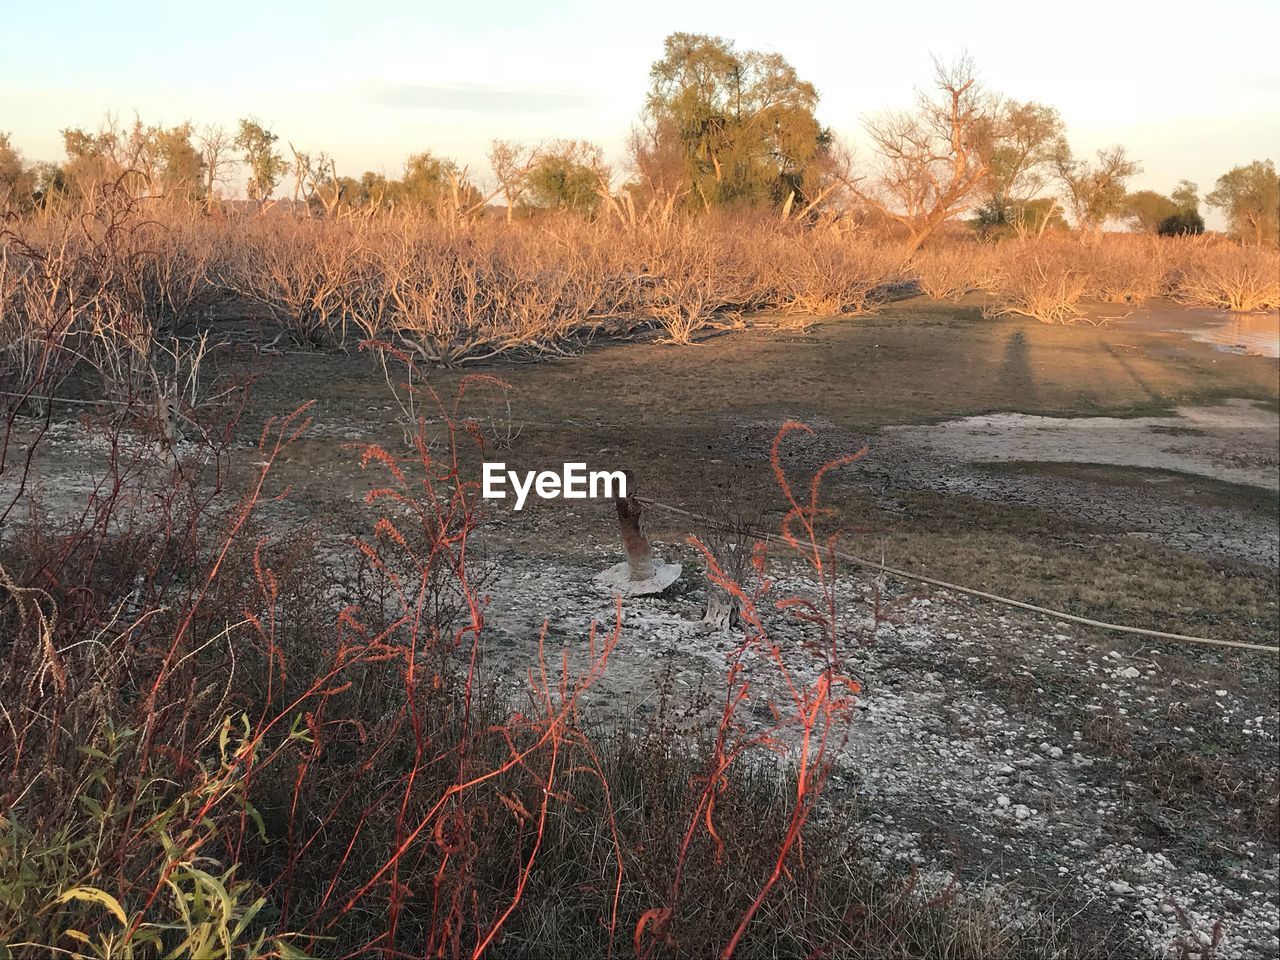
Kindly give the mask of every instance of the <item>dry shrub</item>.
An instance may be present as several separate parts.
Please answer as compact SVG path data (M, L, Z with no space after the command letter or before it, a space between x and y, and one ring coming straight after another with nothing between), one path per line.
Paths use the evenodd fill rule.
M992 279L984 268L990 259L990 247L963 243L943 244L939 243L922 249L912 258L911 265L922 293L934 300L958 300L971 290L985 288Z
M677 217L669 206L630 215L631 206L614 204L615 215L592 223L565 214L512 225L487 220L443 219L396 210L376 216L296 217L280 209L250 217L226 211L216 218L174 206L147 206L109 184L83 210L60 209L17 220L0 235L0 369L16 384L38 384L32 403L76 369L93 368L106 396L116 399L143 397L171 374L172 338L220 297L236 298L233 307L254 306L273 323L268 340L283 332L301 345L347 349L366 340L390 340L431 364L455 365L514 353L564 355L597 335L624 336L656 327L667 342L689 344L707 327L741 326L749 311L778 309L789 326L806 326L819 316L872 313L904 279L915 277L928 297L955 300L973 288L998 291L1007 310L1054 322L1070 322L1081 295L1130 304L1170 291L1184 301L1237 310L1261 309L1276 303L1275 254L1191 238L1169 239L1111 237L1091 246L1049 238L987 245L954 239L923 249L907 267L899 247L851 232L841 220L807 224L738 216Z
M703 224L679 224L670 229L651 231L645 236L632 236L632 242L641 242L646 249L648 270L647 296L642 309L657 320L665 335L665 342L688 345L696 333L710 325L717 314L732 306L734 298L741 295L733 279L721 271L717 247Z
M1088 275L1076 265L1076 251L1066 247L1045 245L1029 246L1010 247L1002 268L1002 275L996 291L1001 303L989 312L998 315L1014 314L1030 317L1044 323L1065 324L1075 322L1082 314L1077 305L1084 293L1089 281Z
M1166 269L1165 254L1166 243L1161 239L1150 237L1107 237L1103 243L1087 246L1081 245L1077 251L1081 270L1087 275L1084 296L1114 304L1138 304L1159 294L1164 290Z
M860 315L873 312L888 299L894 285L903 279L903 253L900 248L860 237L850 236L829 229L785 236L768 252L774 258L781 310L789 314L801 313L817 317L847 314Z
M222 273L222 284L249 302L258 304L300 345L315 346L344 342L346 323L353 315L352 306L362 274L363 254L368 248L365 228L351 223L273 216L245 220L237 224L234 254Z
M1253 312L1280 308L1280 250L1227 244L1200 247L1197 256L1184 258L1174 284L1174 294L1181 302L1237 312Z
M190 214L146 208L119 185L108 184L95 193L92 204L74 213L57 210L12 223L0 231L0 365L11 385L30 392L31 400L52 396L58 384L77 370L97 380L105 397L130 403L154 388L164 374L165 356L159 345L177 333L216 293L209 274L217 253L216 237L197 226Z

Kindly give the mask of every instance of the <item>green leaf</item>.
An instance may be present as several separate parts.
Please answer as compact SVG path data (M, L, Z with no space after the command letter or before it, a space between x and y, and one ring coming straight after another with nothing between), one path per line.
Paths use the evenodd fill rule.
M82 794L77 798L81 805L85 807L92 817L99 822L103 821L106 817L104 810L98 801L90 795Z
M121 925L127 927L129 922L126 913L118 900L108 893L98 888L86 886L80 886L68 890L59 896L56 902L63 903L73 900L78 900L97 903L104 907L115 916Z

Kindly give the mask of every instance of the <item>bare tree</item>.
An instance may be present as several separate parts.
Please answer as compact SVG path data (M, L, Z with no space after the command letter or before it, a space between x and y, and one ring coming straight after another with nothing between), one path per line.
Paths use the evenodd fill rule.
M867 129L883 164L870 189L855 188L856 196L885 216L903 225L908 231L909 252L914 252L945 222L973 207L989 173L989 152L997 121L998 101L980 88L971 59L966 55L949 67L935 59L937 97L921 92L916 111L887 114L867 124Z
M488 154L488 160L506 204L506 221L512 223L515 205L523 192L528 174L538 156L538 147L527 149L519 143L495 139Z
M226 184L230 173L237 163L232 153L234 146L232 137L223 127L216 125L205 125L198 138L198 146L202 158L204 182L203 189L206 205L210 207L215 202L217 186Z
M321 205L327 218L334 217L342 197L342 189L336 171L336 162L324 151L313 157L310 153L300 151L290 142L289 147L293 157L292 170L295 180L293 199L295 203L299 200L304 201L310 213L314 201Z

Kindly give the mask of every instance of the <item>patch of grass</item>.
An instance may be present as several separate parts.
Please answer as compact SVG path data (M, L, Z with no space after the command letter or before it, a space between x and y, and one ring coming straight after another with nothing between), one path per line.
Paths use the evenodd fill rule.
M891 513L878 509L864 496L846 493L840 501L847 522L868 531L864 541L886 564L1088 618L1198 636L1271 643L1280 629L1280 605L1272 572L1248 564L1225 562L1114 536L1094 536L1094 531L1067 518L1009 504L992 504L967 497L914 493L898 494L904 509Z
M999 474L1027 474L1080 480L1101 485L1141 489L1158 488L1161 499L1176 499L1208 506L1242 509L1271 516L1280 516L1280 506L1274 493L1256 487L1162 469L1100 464L1070 463L1039 461L1001 461L982 464L984 472Z

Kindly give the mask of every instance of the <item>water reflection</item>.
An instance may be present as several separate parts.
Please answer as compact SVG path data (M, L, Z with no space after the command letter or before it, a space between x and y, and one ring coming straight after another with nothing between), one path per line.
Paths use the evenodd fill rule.
M1276 358L1280 357L1280 313L1257 313L1253 314L1222 314L1193 329L1184 329L1180 331L1197 341L1213 344L1217 349L1227 352Z

